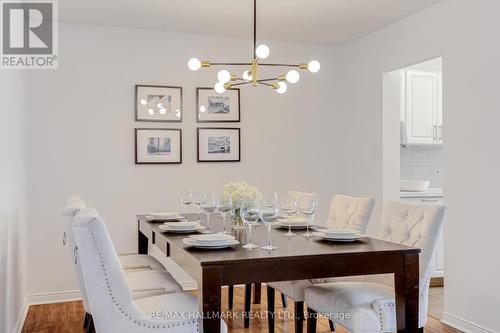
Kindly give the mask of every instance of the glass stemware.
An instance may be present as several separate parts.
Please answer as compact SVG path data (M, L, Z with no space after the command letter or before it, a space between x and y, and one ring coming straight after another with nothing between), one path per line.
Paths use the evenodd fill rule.
M272 245L271 228L272 224L276 222L281 212L280 211L279 203L277 199L276 193L275 194L267 197L264 195L260 205L260 210L259 215L262 222L267 226L268 236L268 241L267 245L262 247L263 250L267 250L269 251L277 249L277 247Z
M188 218L188 222L190 220L189 217L189 208L193 202L193 197L191 189L189 189L187 190L181 194L180 201L183 206L184 207L185 207Z
M226 234L231 233L227 231L226 226L226 218L228 214L232 212L233 208L233 204L232 200L231 195L230 195L226 193L223 193L218 196L217 205L217 211L222 215L223 219L223 231L219 233Z
M293 237L297 235L291 231L291 217L295 215L296 215L298 208L298 201L296 196L291 194L288 194L283 201L281 205L281 211L287 216L288 224L288 232L284 234L284 236L291 237Z
M248 249L253 249L259 246L253 243L252 230L252 225L258 221L259 217L260 208L258 202L255 200L244 201L241 205L240 214L242 219L244 223L248 224L248 242L242 247Z
M200 220L201 207L201 203L204 198L205 194L203 190L194 190L196 191L192 192L193 203L198 207L198 220Z
M307 238L312 237L312 233L308 230L310 225L313 220L316 210L319 199L317 196L309 195L305 195L300 198L300 203L299 210L302 215L306 217L307 217L307 222L306 227L307 229L305 234L302 235Z
M202 233L213 233L210 229L210 214L216 211L217 207L217 203L216 196L212 194L205 194L202 199L200 203L200 207L206 215L206 230Z

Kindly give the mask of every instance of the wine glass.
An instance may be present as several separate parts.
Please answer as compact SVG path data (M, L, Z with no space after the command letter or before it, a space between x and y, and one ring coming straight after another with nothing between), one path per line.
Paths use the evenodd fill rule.
M232 212L233 208L233 204L232 200L231 195L230 195L226 193L223 193L218 196L217 205L217 210L223 217L223 231L219 233L226 234L231 233L226 230L226 218L228 214Z
M297 235L291 231L291 217L295 215L297 213L298 207L297 197L295 195L289 194L288 194L282 202L281 207L281 211L287 216L288 224L288 232L284 234L284 236L291 237L293 237Z
M259 217L260 208L257 200L249 200L245 201L241 204L240 213L241 217L244 223L248 224L248 243L242 247L248 249L253 249L259 247L253 243L252 232L252 225L258 221Z
M193 197L191 189L187 189L186 191L182 193L180 199L181 203L188 213L189 213L189 211L189 209L188 209L193 202ZM188 215L188 221L189 219L189 214Z
M317 196L307 195L305 195L300 198L300 204L299 208L300 212L303 216L307 217L307 222L306 226L307 228L306 232L303 236L307 238L312 236L312 234L309 230L309 226L312 221L314 217L317 206L319 199Z
M272 224L276 222L281 212L280 211L279 203L277 199L276 193L273 194L275 195L269 196L261 201L259 215L262 222L267 226L268 236L268 244L262 247L263 250L267 250L269 251L277 249L277 247L272 245L271 232L271 228ZM263 196L264 199L266 196Z
M217 200L215 195L213 194L208 193L203 196L203 197L200 203L200 207L206 215L206 229L203 233L211 233L210 226L210 214L216 211L217 207Z
M192 192L193 203L197 206L198 206L198 220L200 220L201 204L202 201L205 195L204 191L202 190L194 190L196 191Z

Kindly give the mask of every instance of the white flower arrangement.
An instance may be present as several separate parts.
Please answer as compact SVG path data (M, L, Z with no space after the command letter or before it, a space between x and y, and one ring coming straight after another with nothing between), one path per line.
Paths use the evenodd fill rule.
M259 194L258 189L250 185L243 181L235 182L224 185L224 189L223 193L228 194L231 196L233 202L233 206L237 209L241 207L242 202L249 200L254 200L258 198Z

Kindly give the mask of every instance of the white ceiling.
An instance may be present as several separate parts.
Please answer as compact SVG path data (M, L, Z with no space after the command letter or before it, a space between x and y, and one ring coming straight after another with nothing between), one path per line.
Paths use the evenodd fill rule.
M402 18L436 3L442 0L262 0L258 0L258 39L313 43L338 44L352 40L381 28ZM253 7L253 0L65 0L59 1L60 21L131 28L160 30L237 37L252 37Z

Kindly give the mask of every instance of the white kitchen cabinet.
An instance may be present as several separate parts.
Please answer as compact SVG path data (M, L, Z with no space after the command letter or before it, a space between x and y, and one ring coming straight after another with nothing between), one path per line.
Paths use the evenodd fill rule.
M402 121L404 125L405 134L402 144L411 145L429 145L442 144L442 124L441 75L437 73L408 70L405 71L404 104L404 113Z
M436 248L431 264L433 268L432 277L444 277L444 260L443 233L442 228L439 232L437 241ZM412 204L416 204L423 205L421 204L434 205L442 205L443 203L441 197L421 197L417 198L401 198L401 201L407 203Z

